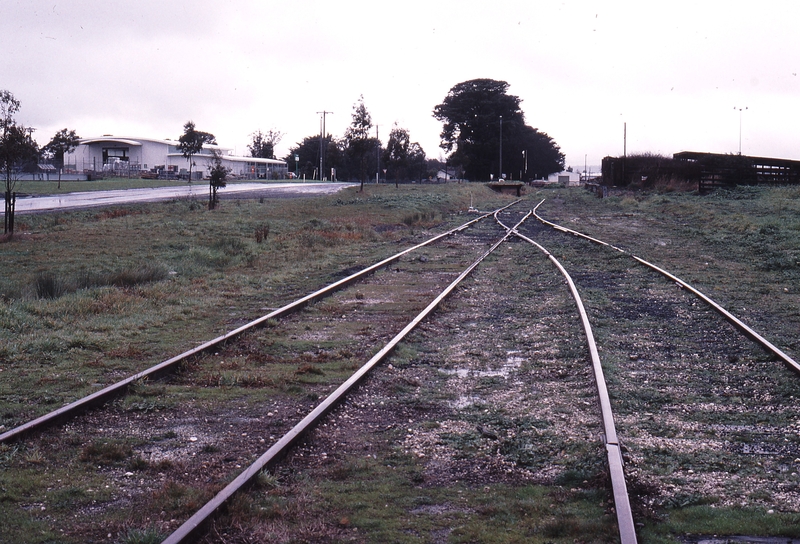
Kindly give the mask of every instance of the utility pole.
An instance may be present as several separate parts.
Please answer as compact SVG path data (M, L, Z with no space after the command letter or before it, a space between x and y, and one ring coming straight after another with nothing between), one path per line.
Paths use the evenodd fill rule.
M622 184L624 185L626 184L625 177L626 171L627 149L627 124L628 123L624 122L624 137L623 135L624 143L623 161L622 172Z
M317 114L321 115L321 121L320 144L320 159L319 178L321 182L323 180L324 164L324 156L325 150L324 141L326 137L326 114L333 114L333 112L325 111L324 110L321 112L317 112Z

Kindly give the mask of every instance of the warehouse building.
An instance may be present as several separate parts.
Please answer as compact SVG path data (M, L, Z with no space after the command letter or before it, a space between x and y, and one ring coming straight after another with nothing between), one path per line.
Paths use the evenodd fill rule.
M165 179L189 179L189 162L178 149L178 141L141 138L115 137L107 135L102 137L82 139L75 150L65 156L65 171L88 175L145 177ZM237 156L233 154L231 149L215 145L207 144L199 154L193 156L192 176L197 180L206 177L213 166L213 158L212 151L219 151L223 166L229 170L231 177L243 179L285 179L288 174L287 162L280 160Z

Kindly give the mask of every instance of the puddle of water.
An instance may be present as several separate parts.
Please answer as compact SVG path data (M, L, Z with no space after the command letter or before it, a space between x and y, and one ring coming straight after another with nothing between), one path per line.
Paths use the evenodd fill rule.
M463 409L477 403L482 402L482 399L472 396L463 396L450 404L455 409Z
M525 359L521 357L509 355L505 363L499 369L489 370L453 369L439 369L442 373L455 376L463 380L469 376L478 378L487 377L502 377L507 379L512 371L520 368ZM511 354L520 352L508 352Z

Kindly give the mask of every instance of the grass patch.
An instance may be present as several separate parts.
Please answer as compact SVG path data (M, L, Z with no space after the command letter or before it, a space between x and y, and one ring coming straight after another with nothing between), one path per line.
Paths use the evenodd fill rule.
M667 522L656 524L648 521L642 531L642 538L646 540L670 535L691 533L709 535L765 535L800 538L800 515L795 513L769 513L764 509L722 509L707 505L691 505L686 507L667 510Z

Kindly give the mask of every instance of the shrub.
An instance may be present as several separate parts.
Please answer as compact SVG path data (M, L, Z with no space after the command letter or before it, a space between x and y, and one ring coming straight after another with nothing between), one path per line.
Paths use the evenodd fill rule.
M269 224L266 223L256 227L255 232L255 238L256 242L260 244L268 237L270 228Z
M35 289L37 298L44 299L56 299L64 295L67 291L65 284L62 280L51 273L42 273L35 279Z

